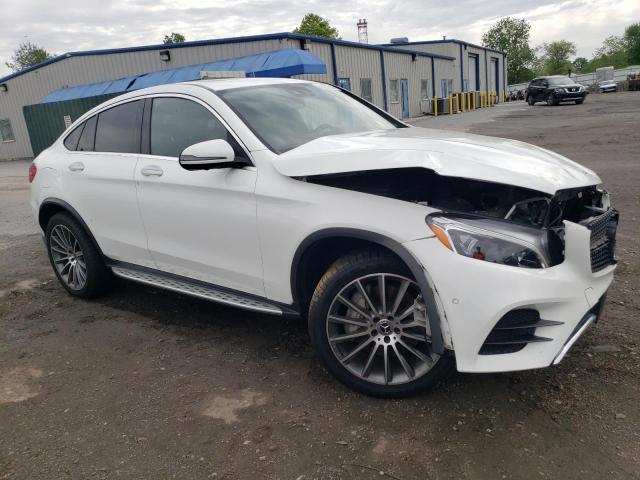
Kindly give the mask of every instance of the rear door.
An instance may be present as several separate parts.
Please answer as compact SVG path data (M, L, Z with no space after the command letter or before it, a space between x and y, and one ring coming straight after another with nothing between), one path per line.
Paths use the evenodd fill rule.
M238 156L249 157L238 141L209 106L193 97L172 95L155 97L147 100L143 151L136 173L139 203L148 236L149 250L159 270L258 295L264 295L261 258L257 230L255 187L257 175L256 167L214 169L205 171L187 171L180 166L178 157L186 147L206 140L223 139L230 143Z
M104 254L113 259L148 266L152 265L146 242L146 237L137 205L136 189L134 175L140 149L141 128L144 100L135 100L122 103L104 110L88 119L66 138L64 144L67 149L66 164L61 172L63 197L80 215L88 226Z

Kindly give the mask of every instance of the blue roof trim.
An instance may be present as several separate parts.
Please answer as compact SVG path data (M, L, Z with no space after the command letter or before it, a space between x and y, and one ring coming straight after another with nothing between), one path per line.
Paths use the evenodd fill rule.
M451 43L455 43L471 47L502 54L506 56L506 52L499 50L486 47L460 40L454 39L446 39L444 40L432 40L418 41L402 43L393 43L379 44L382 46L389 47L394 46L396 47L404 45L413 45L434 44Z
M41 103L47 103L82 98L111 93L122 93L158 85L196 80L200 79L200 71L244 71L246 75L257 77L287 77L304 74L327 74L327 69L322 59L309 52L297 49L286 48L271 52L199 64L159 71L107 81L54 90L43 99Z
M398 53L413 54L420 56L450 60L455 60L450 56L426 52L420 52L403 49L391 48L385 45L372 45L349 41L285 32L277 33L206 40L192 41L173 44L159 44L143 46L72 52L64 53L46 61L0 78L1 83L56 62L72 57L103 55L134 52L160 50L166 50L233 43L241 43L266 40L288 39L307 40L314 42L331 44Z

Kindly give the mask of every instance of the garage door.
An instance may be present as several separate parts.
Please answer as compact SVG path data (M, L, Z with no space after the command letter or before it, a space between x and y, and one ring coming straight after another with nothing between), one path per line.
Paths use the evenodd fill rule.
M498 92L498 59L492 58L490 68L490 91L494 92Z
M474 91L478 91L480 90L478 70L478 56L474 55L469 55L468 60L468 80L469 78L468 84L469 90Z

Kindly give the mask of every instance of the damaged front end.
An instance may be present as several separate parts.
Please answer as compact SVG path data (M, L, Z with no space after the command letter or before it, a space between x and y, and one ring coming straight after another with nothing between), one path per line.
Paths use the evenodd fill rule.
M564 262L565 221L579 224L591 230L591 265L594 272L614 263L615 236L618 220L618 212L610 207L608 193L593 186L561 190L552 195L521 187L465 178L443 176L424 168L395 168L310 176L297 178L305 182L377 195L420 204L440 210L427 217L427 223L442 244L456 253L475 259L525 268L548 268Z

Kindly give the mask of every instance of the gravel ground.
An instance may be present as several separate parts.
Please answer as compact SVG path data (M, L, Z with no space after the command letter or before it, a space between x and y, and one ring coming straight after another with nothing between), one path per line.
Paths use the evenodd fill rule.
M331 379L313 360L304 323L237 310L122 282L108 296L92 302L71 299L55 281L27 204L26 164L0 164L0 479L120 478L308 479L545 479L627 479L640 477L639 333L640 167L640 93L620 93L590 96L583 106L529 107L519 102L459 116L415 120L416 125L464 130L518 139L555 150L599 172L623 218L618 237L620 266L602 319L582 337L559 367L518 373L471 375L455 374L436 391L406 400L382 401L357 395Z

